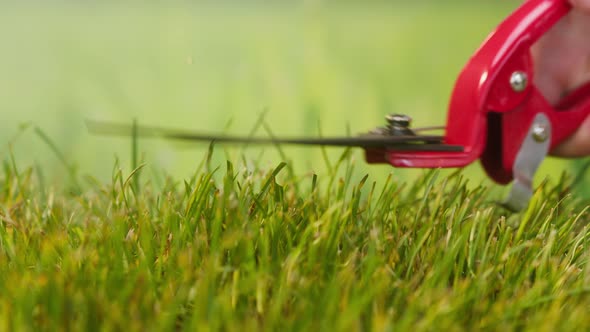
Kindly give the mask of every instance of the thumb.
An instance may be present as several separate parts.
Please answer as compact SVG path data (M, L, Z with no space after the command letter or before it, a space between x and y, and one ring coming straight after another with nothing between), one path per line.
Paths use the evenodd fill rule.
M582 123L576 132L570 137L551 151L551 155L563 157L582 157L590 155L590 117L587 117Z

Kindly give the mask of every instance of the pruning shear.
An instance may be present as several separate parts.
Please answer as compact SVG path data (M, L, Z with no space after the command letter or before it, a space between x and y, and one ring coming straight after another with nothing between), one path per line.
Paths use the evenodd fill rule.
M262 138L199 134L153 127L137 127L136 134L143 136L157 136L172 139L196 141L214 141L218 143L260 143L360 147L365 149L367 163L388 163L395 167L428 168L463 167L479 159L488 176L499 184L513 183L505 205L514 210L520 210L526 207L532 195L532 180L536 171L551 149L572 135L590 112L590 83L579 88L561 100L558 105L551 105L535 86L533 61L530 50L532 45L557 22L572 9L567 0L528 0L509 16L493 31L469 60L459 75L450 99L446 127L410 128L411 118L406 115L394 114L386 117L387 125L356 137L310 138ZM133 127L127 125L99 122L88 122L91 132L112 135L131 135ZM444 135L424 135L427 131L445 129Z

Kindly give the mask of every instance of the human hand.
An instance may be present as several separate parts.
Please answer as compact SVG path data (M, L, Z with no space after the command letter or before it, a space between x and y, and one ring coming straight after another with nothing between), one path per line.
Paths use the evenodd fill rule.
M575 8L559 22L544 36L535 44L532 50L535 61L535 83L540 90L550 103L555 104L566 94L590 80L590 0L569 0ZM578 157L590 155L590 115L572 136L551 151L552 155L564 157Z

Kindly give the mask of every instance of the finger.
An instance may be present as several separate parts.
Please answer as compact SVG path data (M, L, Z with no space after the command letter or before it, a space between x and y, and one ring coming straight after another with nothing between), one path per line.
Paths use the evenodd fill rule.
M535 84L547 101L551 104L556 104L560 99L562 95L565 88L565 84L560 83L553 73L549 71L549 74L539 75L535 76Z
M584 12L590 14L590 0L570 0L570 2L575 8Z
M580 11L574 11L558 23L533 46L532 50L535 61L535 83L547 100L552 104L556 104L565 94L589 81L590 77L590 44L587 37L590 33L590 14L586 14ZM589 2L590 0L583 0Z
M581 125L573 135L565 141L552 150L551 154L555 156L570 158L587 156L590 155L590 116L585 119Z
M546 98L551 104L556 104L559 100L563 92L567 89L571 74L577 70L574 64L576 59L571 59L577 56L578 52L574 49L578 43L574 39L572 35L572 18L569 14L567 17L559 22L533 46L531 50L534 58L535 72L535 84Z

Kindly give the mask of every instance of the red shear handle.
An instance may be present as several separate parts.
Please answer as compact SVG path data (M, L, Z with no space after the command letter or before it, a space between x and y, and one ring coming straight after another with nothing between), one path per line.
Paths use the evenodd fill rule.
M531 86L516 94L510 86L510 75L516 70L522 71L530 81L533 75L529 48L537 40L571 9L567 0L529 0L503 21L488 37L468 62L458 77L450 102L446 128L445 143L464 146L464 152L435 152L387 151L385 158L390 164L399 167L460 167L471 163L481 157L488 144L500 145L499 138L497 142L490 142L488 132L488 111L504 112L520 105L530 93ZM371 158L378 154L372 153L368 161L378 161L383 159Z
M589 82L570 93L559 101L559 103L554 107L558 110L567 111L583 105L586 100L590 97L590 82Z
M561 100L559 104L553 108L549 115L552 122L553 131L551 144L551 148L555 147L571 136L579 127L584 120L590 113L590 82L588 82L572 92L567 96Z
M489 113L488 138L487 146L481 158L483 165L490 177L501 183L511 182L513 175L513 169L518 152L536 115L543 112L549 120L551 136L550 149L561 143L575 132L583 120L590 112L590 85L586 85L572 93L555 106L551 105L535 86L533 68L530 53L530 47L551 27L572 8L566 0L529 0L522 8L530 7L527 15L520 18L522 23L514 22L514 31L519 32L518 36L506 39L512 41L508 47L502 48L497 52L497 75L490 80L487 88L482 86L483 106ZM524 78L524 84L518 85L514 78ZM513 19L519 18L513 15Z
M515 72L521 73L529 83L533 81L534 75L530 49L533 44L557 22L570 11L571 7L567 0L529 0L503 21L482 45L467 64L457 81L451 100L447 123L447 138L449 143L476 147L476 151L482 149L486 143L484 139L487 121L486 119L488 111L503 112L512 110L523 102L532 89L532 84L525 85L524 89L516 90L510 84L512 76Z
M518 106L515 110L497 115L495 119L499 125L496 132L489 133L489 137L497 137L501 144L488 141L488 147L482 156L482 163L489 176L499 183L509 183L513 177L513 167L519 150L536 115L543 112L550 122L550 150L561 143L575 132L583 121L590 113L590 83L587 83L564 99L557 107L551 106L538 90L534 87L522 104Z
M571 10L571 6L567 0L529 0L524 3L492 32L472 57L459 75L450 101L445 138L445 143L464 146L464 152L445 152L387 151L385 158L390 164L399 167L460 167L471 163L481 157L487 172L495 180L502 183L509 182L512 178L512 166L517 152L536 112L546 112L553 128L552 147L571 134L577 127L574 123L579 123L585 115L587 106L580 105L587 94L580 92L567 103L567 111L559 112L550 105L533 84L533 66L530 51L531 46L556 23ZM369 157L369 161L380 161L380 158L371 158L379 154L372 152Z
M501 38L491 38L480 51L489 50L493 56L488 64L488 79L481 87L478 108L483 110L504 111L512 110L524 100L531 85L525 86L524 90L515 89L510 83L513 74L518 71L526 77L529 82L533 82L534 74L530 53L530 49L536 41L564 16L570 11L571 6L567 0L529 0L500 26L496 33Z

